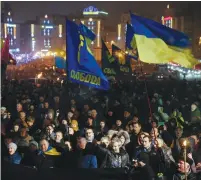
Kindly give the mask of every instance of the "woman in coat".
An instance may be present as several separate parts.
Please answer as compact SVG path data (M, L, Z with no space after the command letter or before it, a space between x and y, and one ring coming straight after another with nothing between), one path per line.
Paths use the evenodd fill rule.
M124 168L129 162L129 156L127 152L122 148L120 148L122 143L121 142L119 139L116 139L111 142L111 150L107 150L106 152L107 154L102 164L102 168Z

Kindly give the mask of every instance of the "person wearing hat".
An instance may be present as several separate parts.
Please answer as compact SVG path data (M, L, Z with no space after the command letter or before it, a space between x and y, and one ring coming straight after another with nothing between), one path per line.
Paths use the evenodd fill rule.
M26 166L37 166L38 162L37 163L39 150L38 143L35 141L30 141L29 143L29 147L27 151L26 151L22 160L21 163L22 164Z
M7 157L6 156L4 160L9 162L13 164L20 164L21 162L22 157L20 155L17 151L17 145L15 143L11 142L12 143L9 143L7 147L8 147L8 151L9 155Z

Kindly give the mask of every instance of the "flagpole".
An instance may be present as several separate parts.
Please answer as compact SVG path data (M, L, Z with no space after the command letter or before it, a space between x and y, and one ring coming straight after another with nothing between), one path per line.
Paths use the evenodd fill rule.
M141 62L139 58L138 57L139 66L140 64L140 69L142 76L144 76L144 80L142 81L144 81L146 96L147 94L147 98L149 109L149 111L151 119L152 119L152 113L150 99L148 95L148 90L147 86L146 79L145 75L143 73L142 63Z

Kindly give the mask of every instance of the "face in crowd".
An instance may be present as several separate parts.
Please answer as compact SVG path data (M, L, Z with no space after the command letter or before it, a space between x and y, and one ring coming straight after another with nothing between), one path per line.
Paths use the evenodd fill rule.
M142 144L144 148L149 149L151 146L151 142L149 137L147 136L146 135L143 139L143 143Z
M85 133L85 136L88 141L93 141L94 137L94 133L92 129L87 129Z
M52 134L54 130L52 126L48 126L46 129L46 131L50 134Z
M133 127L134 134L139 134L141 130L141 125L137 123L135 123L134 122Z
M121 145L124 145L126 141L126 139L123 135L121 136L120 137Z
M16 108L18 112L21 112L23 109L22 104L18 103Z
M77 141L77 147L80 149L85 149L86 147L87 142L85 138L79 138Z
M91 113L92 118L96 118L97 114L97 111L96 110L92 110Z
M159 135L158 129L156 128L152 128L152 129L150 133L151 138L154 139L155 139L156 136L156 139Z
M177 128L175 131L176 138L181 138L183 133L183 130L181 128Z
M124 117L127 118L130 116L130 112L126 111L124 111Z
M46 102L44 104L45 109L48 109L49 108L49 104L50 103Z
M118 141L114 141L113 143L112 141L112 148L115 153L119 153L120 151L120 145Z
M49 142L46 140L41 140L40 145L40 149L44 152L46 152L47 151L49 146Z
M56 132L55 141L58 143L60 143L63 138L63 136L62 132Z
M119 128L122 124L121 120L116 120L116 124Z
M105 122L103 121L100 122L100 127L103 128L105 127Z

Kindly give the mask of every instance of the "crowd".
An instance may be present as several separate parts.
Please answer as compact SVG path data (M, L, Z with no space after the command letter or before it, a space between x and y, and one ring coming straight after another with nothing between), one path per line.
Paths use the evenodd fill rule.
M158 82L154 81L148 81L146 90L144 82L133 81L131 82L111 82L111 87L109 91L99 91L91 89L81 93L82 86L68 82L65 82L62 87L58 84L53 82L45 82L39 86L27 81L6 81L2 84L1 105L1 113L2 161L6 161L14 164L20 164L38 169L44 168L123 168L132 180L132 174L137 171L142 173L142 179L153 179L163 177L170 179L179 180L185 179L185 173L188 180L193 180L200 178L201 166L201 83L197 82L178 81L172 80Z

